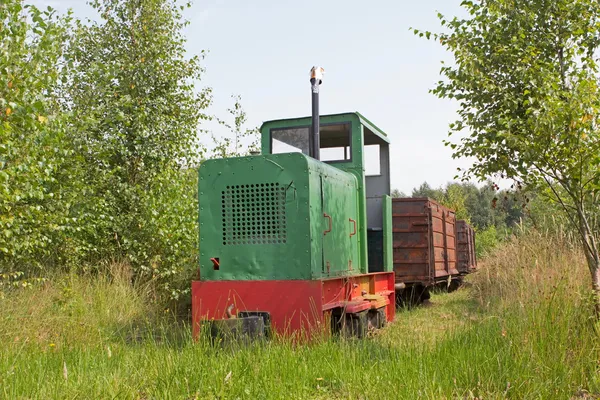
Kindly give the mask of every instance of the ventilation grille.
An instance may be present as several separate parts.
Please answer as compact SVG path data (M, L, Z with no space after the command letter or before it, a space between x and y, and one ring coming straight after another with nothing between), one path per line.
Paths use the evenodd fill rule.
M249 245L286 243L287 235L285 209L285 188L276 183L262 183L258 184L252 184L229 186L222 193L223 245Z

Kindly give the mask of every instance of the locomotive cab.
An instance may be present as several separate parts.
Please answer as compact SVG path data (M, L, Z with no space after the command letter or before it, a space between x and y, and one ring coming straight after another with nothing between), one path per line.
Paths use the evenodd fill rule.
M320 116L320 146L319 157L320 161L354 176L357 181L357 208L360 214L357 228L359 232L360 268L361 273L389 271L393 271L391 220L389 139L387 135L358 112ZM266 122L261 128L262 155L297 152L309 156L313 137L310 117L304 118L280 120Z

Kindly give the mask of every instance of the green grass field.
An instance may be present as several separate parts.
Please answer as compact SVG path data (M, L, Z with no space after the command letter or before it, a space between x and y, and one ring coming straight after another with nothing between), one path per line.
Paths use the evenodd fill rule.
M373 337L363 341L325 340L305 346L293 345L280 340L254 346L217 349L204 342L192 343L187 325L169 322L168 312L153 309L143 288L133 288L119 279L63 277L41 287L6 295L0 302L0 398L75 399L117 398L132 399L192 399L217 398L238 399L287 398L300 399L461 398L498 399L502 398L589 399L600 391L598 335L586 292L588 285L584 259L564 241L529 235L508 244L486 259L480 272L469 277L467 284L455 293L434 293L430 305L398 313L394 323Z

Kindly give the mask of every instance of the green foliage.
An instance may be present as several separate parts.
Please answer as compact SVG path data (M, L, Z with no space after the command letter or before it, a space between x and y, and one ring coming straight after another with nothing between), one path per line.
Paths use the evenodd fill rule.
M454 157L469 157L474 159L474 165L464 172L463 178L473 176L483 179L492 176L511 179L523 186L547 195L560 206L574 228L578 230L592 273L596 274L600 266L600 255L597 243L600 232L591 220L596 212L600 190L600 73L597 56L600 49L600 3L595 0L520 1L517 8L512 1L493 0L484 2L463 1L462 5L468 13L468 17L448 19L439 14L440 24L448 29L448 33L424 34L438 41L454 55L455 65L443 65L440 73L447 79L438 83L433 93L440 97L457 100L459 119L450 125L450 134L469 132L456 142L447 142L454 150ZM600 293L600 275L593 280L595 290ZM597 308L600 313L600 295Z
M144 262L144 267L139 271L144 279L150 279L156 283L162 294L168 295L171 299L178 299L181 294L189 291L190 281L197 271L198 261L198 196L197 189L198 177L196 168L184 170L166 170L155 179L147 194L141 198L139 235L134 249L136 253L143 254L144 258L149 261L149 268Z
M183 13L189 4L181 6L179 0L94 0L89 3L100 16L100 21L73 21L70 14L59 18L50 7L45 12L23 4L23 0L6 0L0 3L0 208L0 289L4 291L29 285L61 269L81 272L106 268L116 259L132 267L131 280L151 283L156 298L177 298L188 290L190 278L197 268L198 242L197 165L209 155L200 144L199 135L209 133L199 124L216 118L204 113L211 102L211 89L201 89L198 84L204 72L200 64L205 54L186 56ZM216 119L235 135L235 139L216 140L214 154L225 157L244 153L246 146L256 146L257 130L245 128L247 118L238 96L234 98L234 106L228 110L232 122Z
M196 129L200 120L209 118L201 111L208 106L210 98L208 89L196 92L196 85L203 71L200 65L201 56L186 57L185 42L182 32L187 23L182 21L182 11L175 0L150 0L142 2L131 0L95 0L90 3L102 17L102 22L92 22L88 25L78 24L69 54L77 64L69 90L73 103L73 108L77 109L87 136L84 138L90 152L99 151L109 164L108 169L116 170L115 180L133 185L151 178L161 170L174 164L189 164L198 161L201 154L197 145Z
M418 197L424 198L428 197L440 202L443 197L443 189L439 188L440 189L435 189L431 188L427 182L425 182L418 187L420 188L414 188L412 192L411 197L420 198Z
M60 86L66 79L64 72L64 44L69 32L70 17L58 18L51 9L42 11L19 0L8 0L0 3L0 253L0 273L18 269L28 271L40 268L44 264L54 265L63 261L65 256L64 248L74 228L74 219L71 213L71 187L76 161L71 143L67 134L68 124L59 107Z
M85 159L84 168L86 187L78 205L78 212L84 220L85 230L79 237L81 261L89 265L115 257L125 260L133 266L135 276L154 280L175 297L181 288L176 283L188 278L197 258L197 217L196 176L188 170L199 163L203 150L198 144L198 123L209 118L203 111L210 104L210 90L197 90L197 84L203 71L200 64L203 55L187 58L182 31L187 23L182 20L182 8L173 0L128 1L114 0L95 0L90 3L102 18L102 22L78 23L68 53L75 65L68 87L69 107L76 111L75 132L78 154Z
M226 136L219 138L212 136L214 147L212 156L215 158L223 158L248 155L250 152L259 151L260 143L259 128L246 128L247 116L241 104L241 96L232 96L234 103L233 107L227 110L229 116L233 119L233 123L217 118L219 124L229 130L233 138Z
M448 184L446 188L444 196L441 201L445 205L450 208L456 211L456 220L466 220L468 223L470 220L470 216L467 210L466 205L466 200L467 196L460 184Z
M498 231L494 225L492 225L484 229L477 230L476 235L476 239L475 244L477 257L480 258L487 255L499 245L501 241Z
M391 192L391 197L394 198L404 198L408 197L405 193L397 189L393 189Z

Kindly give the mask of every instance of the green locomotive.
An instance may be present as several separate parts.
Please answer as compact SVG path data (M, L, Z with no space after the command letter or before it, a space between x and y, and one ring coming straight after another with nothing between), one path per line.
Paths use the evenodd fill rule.
M369 328L380 328L393 319L395 313L389 160L389 140L386 134L357 112L322 116L318 115L318 94L321 70L313 68L311 80L313 92L313 113L311 117L269 121L261 127L261 155L205 161L199 171L200 280L192 282L192 310L195 335L202 321L229 321L229 325L244 329L248 323L259 331L269 328L283 334L311 334L318 329L341 331L362 337ZM365 176L365 150L373 151L379 155L379 174Z

